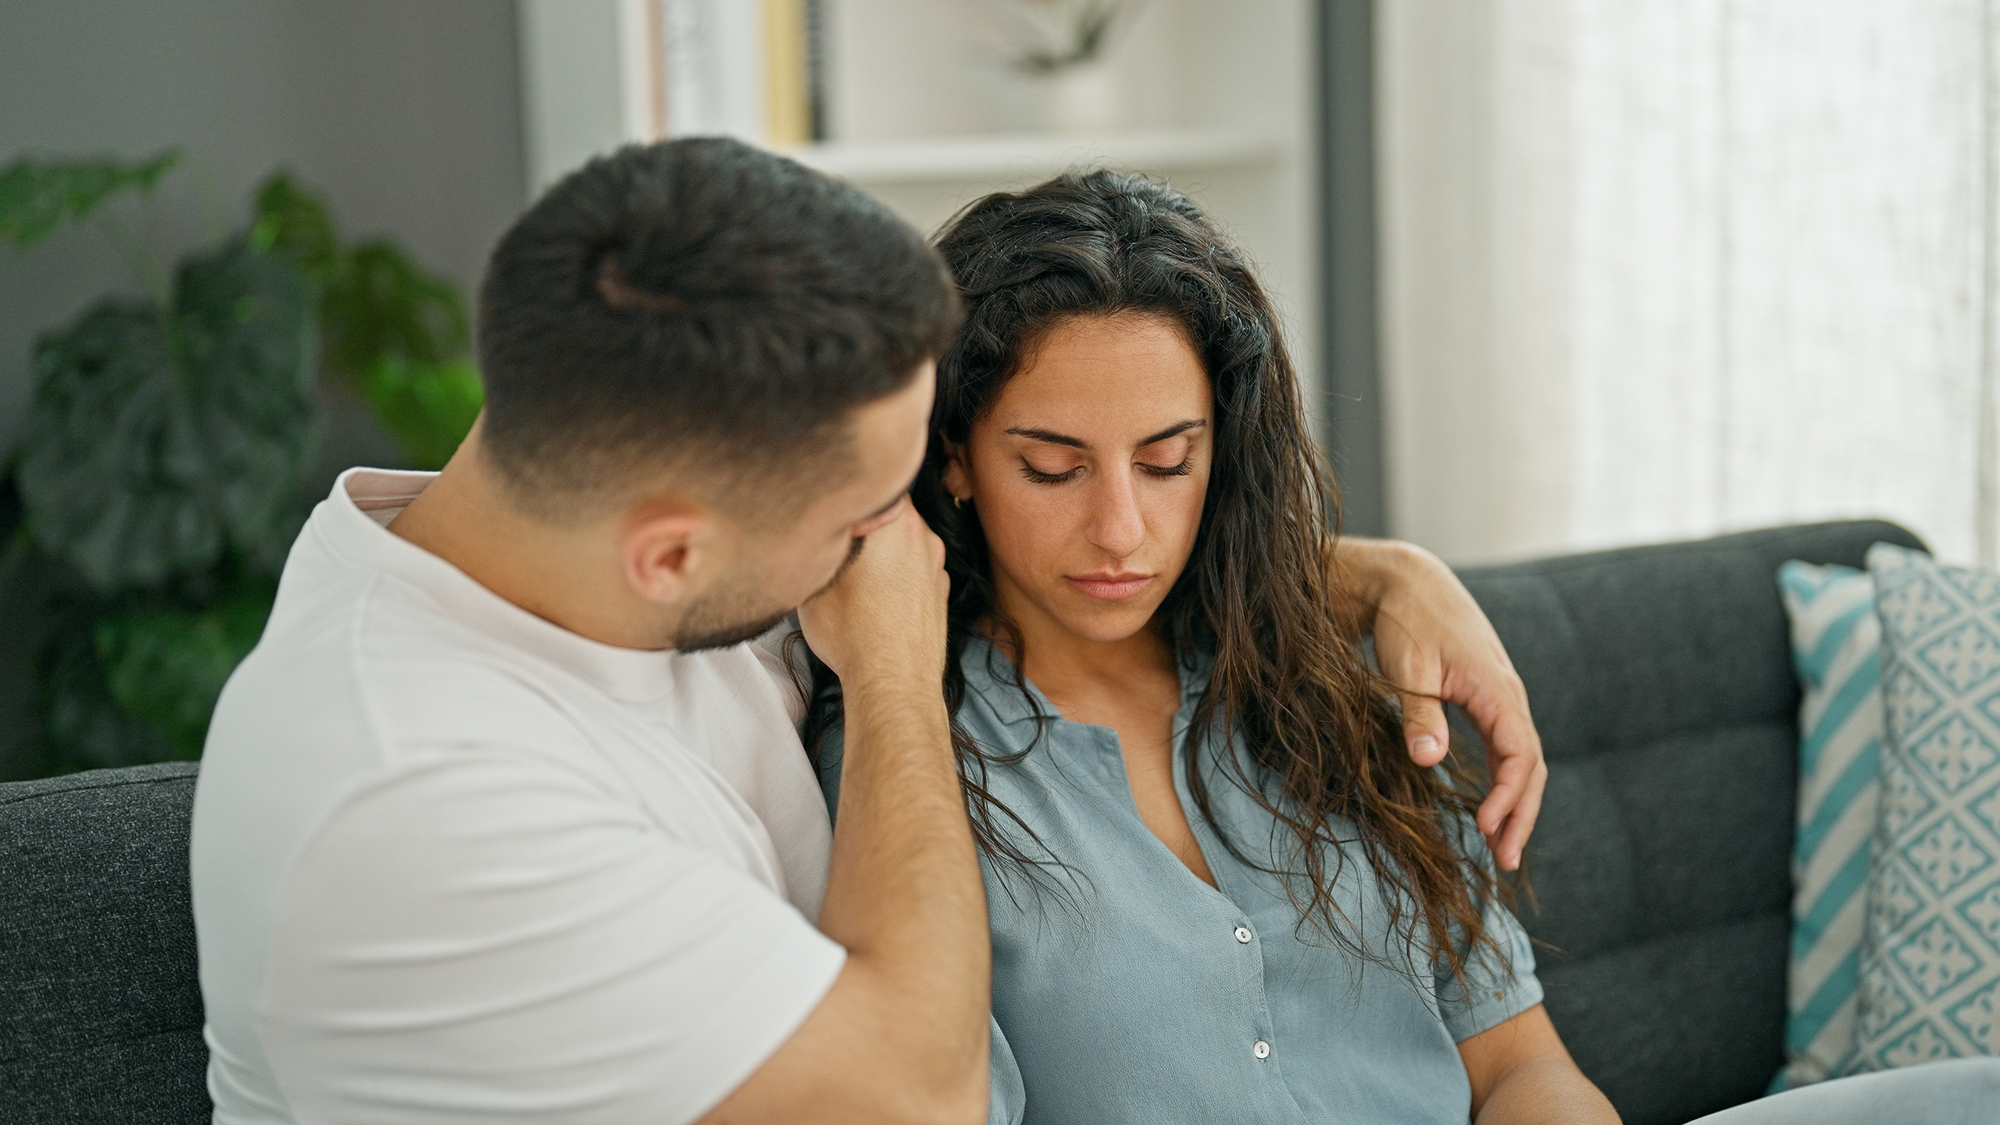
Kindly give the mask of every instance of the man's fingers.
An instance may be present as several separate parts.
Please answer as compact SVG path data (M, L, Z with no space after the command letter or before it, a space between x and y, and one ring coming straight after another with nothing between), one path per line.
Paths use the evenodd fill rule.
M1524 689L1514 679L1509 690L1474 690L1465 693L1467 698L1452 700L1464 706L1489 751L1489 756L1500 759L1525 758L1538 761L1543 757L1540 740L1532 719Z
M1403 703L1403 723L1405 739L1412 760L1419 766L1430 767L1442 761L1447 752L1449 736L1448 726L1441 703L1436 698L1405 693L1401 696Z
M1525 792L1535 764L1532 760L1519 757L1497 759L1489 756L1489 768L1491 772L1491 787L1476 816L1476 823L1482 834L1492 841L1497 838Z
M1538 818L1540 789L1546 774L1543 749L1529 713L1524 690L1481 693L1464 703L1487 747L1492 787L1476 818L1482 832L1494 846L1495 855L1508 870L1518 866L1519 853ZM1535 800L1526 800L1532 788Z
M1492 759L1493 786L1477 813L1476 820L1499 866L1505 871L1519 868L1522 853L1538 816L1542 792L1546 782L1546 768L1539 757L1516 756Z
M1517 870L1521 864L1525 847L1536 821L1546 785L1547 771L1545 766L1538 763L1530 773L1521 796L1507 820L1506 827L1493 851L1497 862L1503 870Z

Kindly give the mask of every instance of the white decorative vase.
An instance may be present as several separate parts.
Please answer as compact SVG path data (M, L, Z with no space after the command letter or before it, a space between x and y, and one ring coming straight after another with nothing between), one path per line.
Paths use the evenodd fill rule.
M1042 123L1045 128L1060 133L1096 133L1118 128L1122 123L1123 104L1115 72L1102 59L1070 66L1040 78L1042 101Z

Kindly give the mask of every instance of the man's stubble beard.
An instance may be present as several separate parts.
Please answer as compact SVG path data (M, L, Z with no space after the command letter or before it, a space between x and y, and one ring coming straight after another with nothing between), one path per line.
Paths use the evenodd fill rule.
M759 637L776 627L792 612L791 608L776 611L749 608L757 601L758 584L753 580L712 592L690 604L673 636L671 647L679 652L697 652L731 647ZM853 541L849 552L832 577L814 596L835 584L861 552L866 539L857 537Z

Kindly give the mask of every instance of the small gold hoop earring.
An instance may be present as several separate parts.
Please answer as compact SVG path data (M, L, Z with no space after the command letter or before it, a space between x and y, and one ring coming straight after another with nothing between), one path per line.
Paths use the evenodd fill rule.
M965 497L953 495L954 509L962 509L966 501Z

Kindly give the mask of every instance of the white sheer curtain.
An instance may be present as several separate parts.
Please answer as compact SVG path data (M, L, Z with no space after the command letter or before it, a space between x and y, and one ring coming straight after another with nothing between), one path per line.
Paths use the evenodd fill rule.
M1382 0L1377 12L1385 403L1392 529L1457 561L1482 561L1821 518L1880 515L1906 523L1945 557L1994 563L2000 550L2000 405L1996 221L2000 221L2000 0Z

